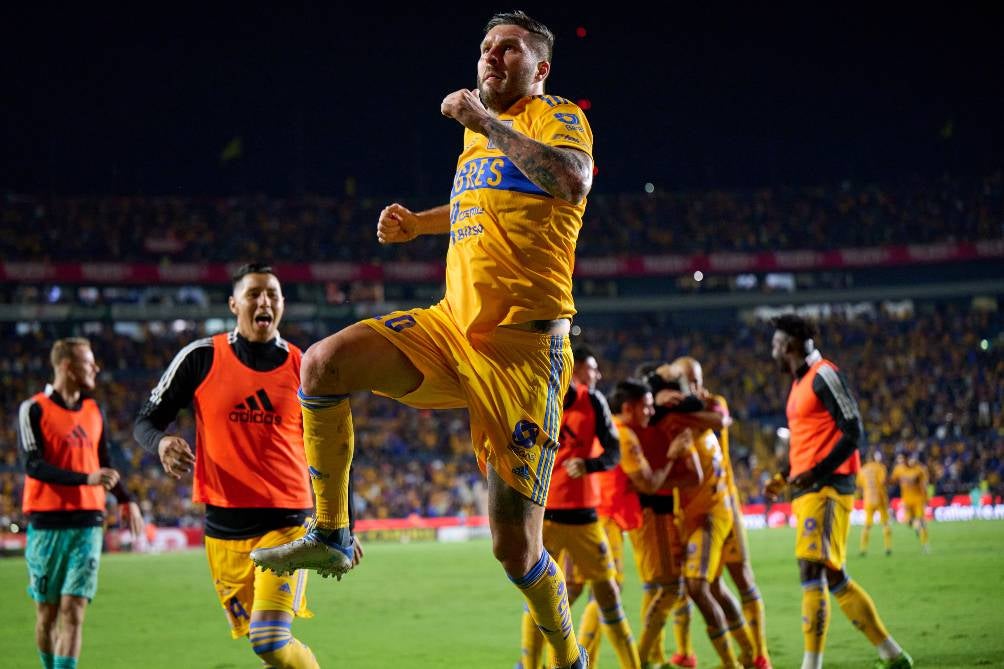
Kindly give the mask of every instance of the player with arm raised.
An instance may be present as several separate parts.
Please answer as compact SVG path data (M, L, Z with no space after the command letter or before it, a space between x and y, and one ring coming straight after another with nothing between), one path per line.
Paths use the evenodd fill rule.
M506 12L491 17L481 41L476 90L460 89L444 97L439 111L465 128L449 203L417 214L396 202L383 210L377 223L377 237L383 243L405 243L420 234L450 234L444 299L432 307L398 312L356 323L313 345L304 356L300 390L308 463L319 474L313 480L317 503L317 529L299 542L251 554L256 563L282 572L301 567L342 574L352 566L352 543L348 523L347 477L355 445L348 394L368 389L418 408L468 408L474 451L488 482L490 523L495 557L518 590L546 638L560 667L581 667L586 661L575 639L561 569L544 548L542 536L544 509L559 439L561 399L570 382L571 352L568 335L575 310L571 292L574 251L592 181L592 133L581 109L566 99L543 92L551 67L553 33L523 12Z

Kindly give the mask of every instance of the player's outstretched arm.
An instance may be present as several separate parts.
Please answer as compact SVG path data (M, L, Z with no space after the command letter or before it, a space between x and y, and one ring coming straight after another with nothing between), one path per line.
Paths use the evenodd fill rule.
M509 125L501 122L484 107L477 90L460 89L446 96L441 105L441 114L457 121L472 131L485 135L512 161L514 165L535 184L553 196L575 204L585 199L591 189L593 174L592 158L586 153L573 148L548 146L512 129Z
M378 219L377 230L378 241L382 244L403 243L408 242L423 234L444 234L449 232L450 226L449 204L416 213L397 203L392 203L382 210Z

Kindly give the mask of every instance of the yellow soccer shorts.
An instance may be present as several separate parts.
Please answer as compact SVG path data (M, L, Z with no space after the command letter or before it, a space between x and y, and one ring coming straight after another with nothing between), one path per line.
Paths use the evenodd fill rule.
M685 516L684 525L684 536L685 554L682 571L685 578L713 581L720 574L724 544L733 526L732 508L726 503L718 503L706 512L697 514L691 517Z
M569 524L545 520L543 524L543 539L546 550L552 555L563 555L566 568L571 563L572 573L571 581L579 583L612 579L616 578L616 571L605 532L599 522L584 524Z
M906 522L910 523L916 520L925 520L925 503L923 497L902 497L902 503L906 516Z
M733 505L733 524L724 542L722 549L722 565L735 564L743 564L749 562L747 533L739 505Z
M256 548L274 546L290 542L302 536L306 531L304 527L291 527L272 531L257 537L233 540L205 537L206 553L211 573L220 603L230 624L232 638L248 636L251 613L255 610L269 610L284 611L296 617L310 618L313 614L306 608L305 594L307 578L307 570L300 570L289 576L279 576L256 567L249 558L249 553Z
M879 514L880 524L885 526L889 521L888 504L885 500L874 504L864 504L864 524L866 528L870 528L873 524L874 520L874 515L876 512Z
M824 487L819 492L805 494L792 501L792 510L796 517L796 559L821 563L834 570L842 569L845 565L847 543L850 526L849 519L853 504L853 495L840 493L831 487Z
M380 334L406 355L424 377L418 388L396 400L410 406L429 409L469 408L473 449L483 473L488 463L506 483L536 504L545 505L559 437L563 396L571 380L572 358L568 336L553 336L501 327L489 334L465 337L449 316L444 302L429 308L400 311L362 322Z
M630 531L629 536L633 547L636 566L642 583L655 583L674 586L678 583L681 572L680 560L681 556L680 536L674 515L666 513L656 513L650 508L644 508L642 525L638 528Z

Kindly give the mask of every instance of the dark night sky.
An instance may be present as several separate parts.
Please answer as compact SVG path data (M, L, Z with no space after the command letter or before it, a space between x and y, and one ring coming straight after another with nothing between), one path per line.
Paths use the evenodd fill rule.
M89 2L60 8L2 10L0 32L4 94L0 112L0 189L49 193L340 193L347 176L356 176L361 194L447 196L461 136L460 125L439 116L439 101L452 90L473 84L481 28L492 12L510 5L435 6L392 13L370 9L383 3L307 5L298 3L232 4L205 2L205 6L135 2L131 9L103 11ZM548 92L593 103L588 115L596 135L597 191L637 191L649 180L661 188L734 187L856 179L895 179L947 170L979 174L1001 166L1004 147L1002 80L1004 11L999 9L841 6L826 10L799 5L776 8L729 7L643 9L618 1L601 9L555 10L556 4L520 6L550 25L558 39ZM243 157L222 167L218 156L235 135L243 138ZM953 134L946 142L938 133L950 120ZM588 30L584 40L574 35L578 25Z

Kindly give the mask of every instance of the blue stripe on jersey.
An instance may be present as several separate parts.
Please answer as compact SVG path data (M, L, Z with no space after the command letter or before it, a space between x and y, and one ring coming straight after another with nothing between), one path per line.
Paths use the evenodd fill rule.
M551 197L548 193L533 183L513 164L509 158L503 157L484 157L471 159L459 167L455 175L454 186L451 193L451 199L466 191L486 189L504 190Z

